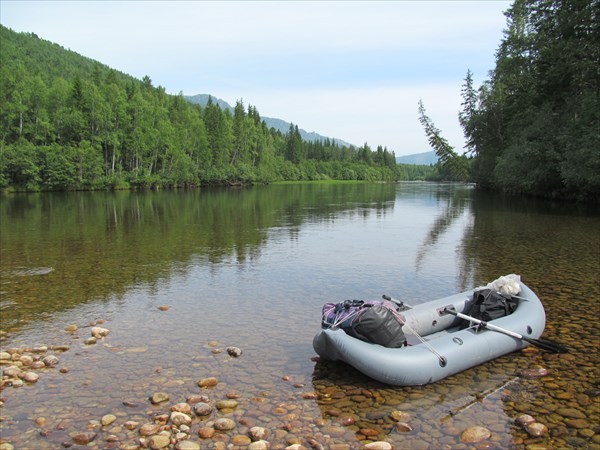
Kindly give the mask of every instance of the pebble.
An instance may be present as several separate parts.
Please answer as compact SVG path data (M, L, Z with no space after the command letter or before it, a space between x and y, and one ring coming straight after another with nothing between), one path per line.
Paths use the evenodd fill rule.
M216 406L218 410L229 409L234 409L239 405L238 401L234 400L222 400L218 402L217 402Z
M200 445L195 442L188 440L183 440L178 442L177 442L175 446L175 450L199 450L201 449Z
M566 419L565 422L569 427L579 429L583 429L591 427L587 420L583 419Z
M171 413L170 419L172 423L176 426L187 425L187 426L191 425L192 421L192 418L186 414L181 412L175 411Z
M33 364L34 360L32 356L28 355L22 355L19 359L20 362L25 366L30 366Z
M59 363L59 358L54 355L49 355L45 357L42 360L46 367L50 367L51 368L56 367Z
M269 450L270 448L270 444L268 441L262 440L258 440L260 441L255 441L249 444L247 448L249 450Z
M47 422L47 419L43 417L39 417L35 419L35 421L36 425L41 426L45 426Z
M526 369L521 372L521 376L525 378L539 378L544 377L548 375L548 370L544 368L536 368L532 369Z
M516 421L519 425L524 426L529 424L535 422L535 419L530 415L526 414L522 414L517 417Z
M581 419L585 419L586 415L581 411L575 408L558 408L555 412L560 415L564 417L570 418Z
M214 423L214 428L219 431L226 431L233 430L236 426L235 422L231 419L227 418L218 418Z
M250 438L254 441L263 440L267 437L268 433L268 432L265 428L258 426L254 426L249 429L248 434Z
M171 443L170 436L166 435L158 434L150 437L148 441L149 447L149 448L153 450L157 450L162 449L168 447Z
M390 415L391 419L398 422L403 421L405 422L410 419L410 414L407 413L402 411L396 410L394 410Z
M238 347L236 347L230 346L232 347L227 347L226 350L229 355L233 357L237 357L241 356L242 352Z
M211 427L203 427L198 430L198 434L200 438L205 439L209 439L213 437L215 433L215 429Z
M199 387L213 387L217 385L219 380L215 377L207 377L209 378L204 378L199 380L197 384L198 384Z
M250 438L250 437L243 435L236 435L232 437L232 444L238 446L244 446L248 445L252 442Z
M462 432L460 438L462 442L469 443L478 443L483 441L491 437L491 433L489 429L479 426L474 426L466 429Z
M124 427L128 430L132 430L136 429L139 425L139 423L135 421L131 420L129 420L124 423Z
M3 376L5 376L11 378L17 378L22 374L22 370L18 367L13 365L8 367L4 368L2 372Z
M85 445L93 441L97 437L97 433L93 432L89 432L75 433L75 434L71 436L74 443L81 445Z
M369 443L368 443L361 447L361 449L368 450L391 450L393 449L392 445L388 442L382 441L377 441Z
M548 430L548 428L543 424L537 422L533 422L526 425L525 426L526 431L532 436L537 437L543 436L543 435L547 434Z
M156 434L159 431L160 427L158 424L152 423L146 423L141 426L139 430L139 434L142 436L148 436Z
M46 367L46 366L43 361L34 361L31 366L32 369L37 370Z
M344 415L346 416L343 416L338 419L339 423L343 426L349 426L354 425L356 421L355 421L354 417L353 417L349 415Z
M395 427L397 431L405 433L413 431L413 427L409 424L404 422L398 422Z
M37 373L31 372L26 372L23 376L23 380L29 383L35 383L39 380L39 376Z
M201 402L194 404L193 410L194 412L197 416L204 416L209 415L213 411L213 407L207 403Z
M107 414L102 417L100 423L104 426L108 426L112 424L116 421L117 417L115 415L111 414Z
M149 400L154 404L158 404L169 400L170 398L168 394L164 392L157 392L152 395Z
M170 411L175 411L180 412L186 414L190 414L192 411L192 406L187 403L183 402L172 406L170 409L172 410Z
M97 339L100 339L108 335L110 331L108 329L100 327L92 327L91 331L91 335Z

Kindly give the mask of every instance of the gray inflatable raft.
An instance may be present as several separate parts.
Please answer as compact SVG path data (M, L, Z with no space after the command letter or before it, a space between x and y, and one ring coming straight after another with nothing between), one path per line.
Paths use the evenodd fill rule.
M399 348L388 348L360 340L350 336L340 329L323 329L313 339L313 348L322 359L345 362L371 378L390 385L407 386L428 384L527 346L525 341L491 329L473 327L460 329L459 325L462 321L454 316L442 312L445 307L452 306L459 313L463 312L467 301L472 298L473 290L414 306L402 313L407 322L403 329L411 345ZM520 288L517 307L513 314L493 320L488 323L536 340L542 335L545 325L545 312L538 296L519 280ZM411 335L410 328L423 339L425 343Z

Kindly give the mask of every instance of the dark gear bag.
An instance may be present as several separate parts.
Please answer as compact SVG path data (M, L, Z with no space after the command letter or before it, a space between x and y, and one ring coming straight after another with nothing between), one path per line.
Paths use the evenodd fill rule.
M516 300L511 297L491 289L486 288L474 291L472 299L465 309L463 313L474 318L484 321L489 321L512 314L515 310L517 306ZM463 328L468 327L468 323L463 326Z
M407 343L402 327L404 322L403 318L390 301L375 301L347 300L341 303L328 303L323 306L322 328L340 328L351 336L361 340L392 348L402 347Z

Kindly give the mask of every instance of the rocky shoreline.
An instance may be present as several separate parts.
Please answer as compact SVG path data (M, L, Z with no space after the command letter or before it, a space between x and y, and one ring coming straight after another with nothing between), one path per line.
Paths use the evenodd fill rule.
M282 449L291 450L314 449L348 450L358 448L369 450L390 450L394 448L432 448L437 444L457 449L506 447L506 424L492 423L484 414L478 424L452 420L471 404L449 412L447 421L438 426L421 422L410 409L428 402L415 391L407 398L394 398L374 389L336 385L326 377L315 380L310 388L303 382L295 382L291 376L282 374L279 379L289 386L287 399L272 399L266 390L259 396L250 396L231 389L215 375L197 379L193 388L196 392L183 398L176 398L167 391L147 392L146 401L123 400L122 406L109 413L89 418L85 427L76 427L73 420L52 417L51 411L34 415L36 429L23 433L11 433L11 426L20 420L10 415L10 403L18 401L18 394L0 397L0 421L3 431L0 441L0 450L30 448L27 440L35 433L38 448L88 448L129 450L152 449L194 450L204 448L222 450L246 448L252 450ZM548 368L534 367L519 371L517 381L537 381L552 392L557 402L545 405L548 415L544 418L533 418L527 390L515 382L495 390L513 413L511 426L515 436L510 443L513 447L534 450L554 448L558 445L600 448L600 429L586 411L598 404L598 392L571 393L563 380L555 380ZM35 384L51 370L66 374L71 370L61 364L61 355L72 349L70 345L48 345L35 347L3 349L0 353L1 380L0 392L9 389L24 389ZM89 336L83 339L78 335L80 328L72 323L64 330L84 348L93 348L110 334L110 330L101 326L105 321L99 320L87 325ZM207 344L211 354L234 359L243 357L242 349L212 341ZM319 416L308 414L304 406L307 402L316 403L321 411ZM522 352L537 355L537 349L529 348ZM392 442L391 436L404 444L399 447ZM550 362L560 356L548 354L547 358ZM485 397L474 401L482 404ZM561 355L568 360L573 356Z

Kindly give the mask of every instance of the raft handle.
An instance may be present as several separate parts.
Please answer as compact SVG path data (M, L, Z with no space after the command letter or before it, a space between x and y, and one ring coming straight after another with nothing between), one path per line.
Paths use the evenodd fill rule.
M439 308L437 308L437 313L438 311L439 316L444 316L452 313L449 312L452 311L456 312L454 305L449 305Z

